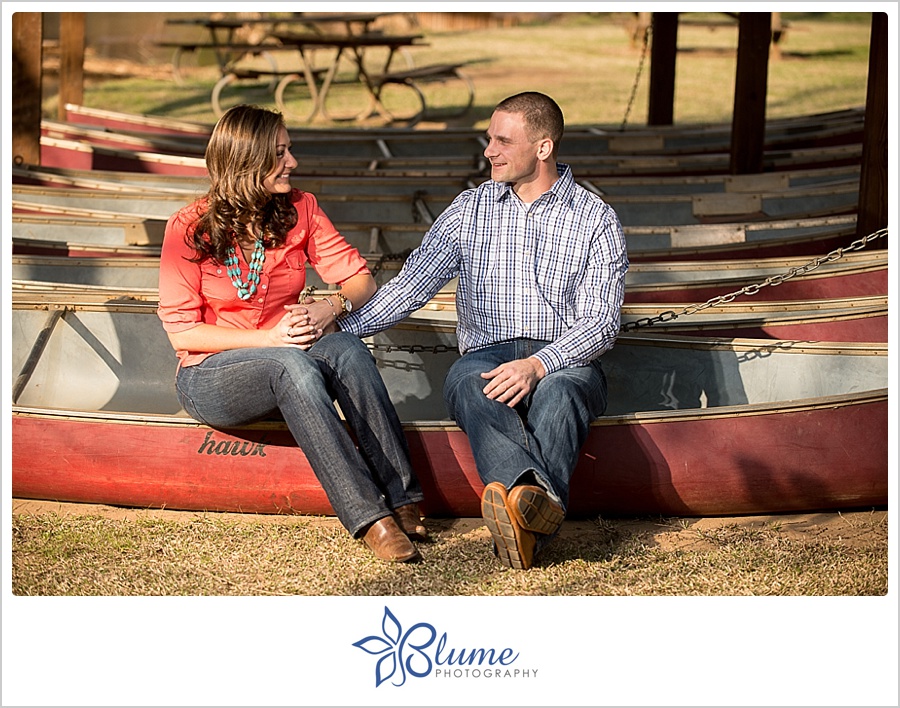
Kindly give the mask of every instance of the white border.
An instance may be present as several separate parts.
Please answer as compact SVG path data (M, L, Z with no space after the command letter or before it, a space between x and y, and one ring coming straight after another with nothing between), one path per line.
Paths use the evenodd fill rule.
M24 598L11 595L10 445L3 444L3 516L2 677L3 705L562 705L897 705L896 504L888 511L891 535L889 595L882 598L302 598ZM386 605L405 622L430 622L460 647L510 646L521 652L520 666L537 669L537 676L517 679L411 679L404 687L374 687L373 660L351 644L378 628ZM889 114L890 184L897 185L896 147L897 4L893 3L823 3L816 10L888 12L891 104ZM2 2L3 44L10 47L12 13L18 11L110 11L114 3ZM635 11L633 3L521 3L515 5L481 3L478 10L516 11L573 10ZM230 11L248 10L247 3L131 3L128 11ZM3 54L3 141L10 145L11 60ZM809 3L725 3L714 6L731 10L809 10ZM2 317L4 401L10 392L9 317ZM304 10L370 10L375 2L304 3ZM3 169L4 227L8 227L11 177L7 149ZM897 447L890 445L891 501L896 501ZM432 11L470 10L470 4L432 2ZM379 2L379 11L408 10L413 3ZM256 3L252 9L296 8L296 3ZM891 312L891 362L895 364L896 318ZM4 412L1 443L10 440L10 415ZM891 263L890 303L896 299L896 263ZM672 11L671 4L643 3L640 9ZM4 283L9 282L9 260L1 258ZM896 199L890 199L890 224L896 224ZM896 396L895 366L891 366L890 395ZM898 420L892 408L888 428L895 431ZM9 292L3 287L3 313L7 312Z

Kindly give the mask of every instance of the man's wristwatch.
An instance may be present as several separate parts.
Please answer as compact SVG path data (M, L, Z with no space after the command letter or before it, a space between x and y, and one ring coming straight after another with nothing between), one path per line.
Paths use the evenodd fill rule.
M336 292L336 296L341 303L340 312L337 317L339 317L344 314L349 314L352 310L352 304L350 300L344 295L340 292Z

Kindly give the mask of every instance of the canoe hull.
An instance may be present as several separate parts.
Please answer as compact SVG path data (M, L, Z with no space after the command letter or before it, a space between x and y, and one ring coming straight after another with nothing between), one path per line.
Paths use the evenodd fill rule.
M833 397L833 401L741 408L740 412L724 409L603 418L593 426L573 477L569 511L571 517L629 515L698 516L761 514L886 506L888 497L887 444L887 393L883 391L859 396ZM133 416L131 420L109 416L23 413L13 415L13 497L153 508L254 513L332 515L333 511L305 457L282 424L275 421L238 430L217 431L190 420ZM426 495L423 509L429 516L478 517L481 485L466 435L454 425L414 423L405 427L413 463Z

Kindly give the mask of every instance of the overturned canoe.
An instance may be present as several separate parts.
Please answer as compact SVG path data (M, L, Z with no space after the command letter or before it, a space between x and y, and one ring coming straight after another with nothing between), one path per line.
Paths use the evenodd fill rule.
M711 339L642 335L623 337L603 359L609 383L609 411L594 423L573 478L570 515L735 515L871 507L887 504L887 347L883 345ZM332 514L325 495L282 422L272 419L238 429L214 430L185 416L171 386L175 361L152 307L107 305L80 309L13 307L12 325L14 396L12 428L12 494L17 497L160 508L261 513ZM425 489L424 511L433 516L478 516L481 487L466 436L447 418L440 393L443 376L456 356L451 334L435 331L433 346L422 345L422 330L395 328L368 340L403 421L414 465Z

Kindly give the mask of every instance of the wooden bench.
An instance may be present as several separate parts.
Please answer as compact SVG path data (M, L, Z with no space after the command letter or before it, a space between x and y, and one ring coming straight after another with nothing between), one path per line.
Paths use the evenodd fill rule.
M417 112L405 120L410 127L426 117L430 117L439 113L442 117L457 117L466 113L474 103L474 86L471 80L461 69L466 64L435 64L370 76L376 96L380 98L385 86L393 84L406 86L414 92L418 100L419 107ZM443 83L455 80L461 81L467 90L467 99L462 107L452 111L430 108L420 85L437 82Z

